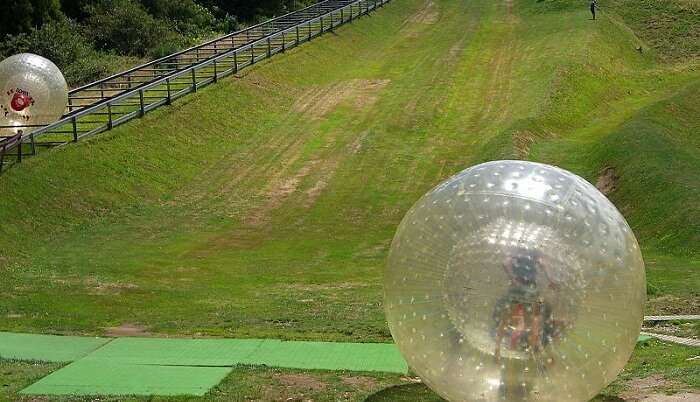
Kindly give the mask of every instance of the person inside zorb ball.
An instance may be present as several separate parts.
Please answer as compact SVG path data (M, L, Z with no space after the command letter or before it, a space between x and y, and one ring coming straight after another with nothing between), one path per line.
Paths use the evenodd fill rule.
M68 87L63 75L56 65L49 60L38 55L27 53L23 53L6 58L0 62L0 136L9 136L20 132L26 135L41 126L49 124L61 117L65 112L68 99Z
M403 220L392 243L385 279L385 308L392 335L411 368L434 390L449 401L588 401L615 378L630 357L641 327L646 288L643 262L636 239L623 217L607 198L582 178L557 167L522 161L495 161L469 168L433 189L414 205Z

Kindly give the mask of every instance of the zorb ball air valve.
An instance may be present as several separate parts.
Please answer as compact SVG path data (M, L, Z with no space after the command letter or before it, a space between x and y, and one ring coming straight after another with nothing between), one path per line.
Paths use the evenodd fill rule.
M65 113L68 97L68 88L65 80L61 72L56 65L49 60L35 54L23 53L4 59L0 64L0 136L9 136L21 131L25 134L35 130L40 126L49 124L58 119Z
M392 244L385 280L385 307L391 333L410 367L436 392L450 401L588 401L616 377L630 357L641 327L646 291L644 265L637 241L623 217L608 199L584 179L557 167L522 161L496 161L469 168L436 187L416 203L403 219Z

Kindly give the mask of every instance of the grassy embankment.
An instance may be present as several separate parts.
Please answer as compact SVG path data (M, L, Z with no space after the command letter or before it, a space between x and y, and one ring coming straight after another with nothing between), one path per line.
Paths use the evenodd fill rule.
M609 195L628 218L647 255L650 294L648 312L697 312L700 301L700 237L698 117L700 71L692 50L677 52L665 42L648 48L649 35L640 13L626 12L630 5L620 0L595 23L572 1L446 1L398 0L375 15L312 44L300 48L98 138L34 158L0 178L0 266L2 270L0 313L2 330L53 333L104 334L106 328L132 323L153 334L283 338L349 341L390 341L381 306L381 271L395 227L411 204L430 187L465 167L487 159L516 157L558 164L596 182L603 171L612 191ZM215 399L250 398L271 399L303 394L316 400L360 399L402 379L390 376L351 376L341 373L307 373L241 368L211 394ZM620 381L606 390L606 394L625 392L625 380L660 372L677 381L661 388L700 387L700 372L686 360L692 351L653 342L639 349ZM48 372L54 366L4 362L1 367L10 379L8 398L38 372ZM417 400L412 387L387 391L389 400ZM658 363L648 361L660 355L667 356Z

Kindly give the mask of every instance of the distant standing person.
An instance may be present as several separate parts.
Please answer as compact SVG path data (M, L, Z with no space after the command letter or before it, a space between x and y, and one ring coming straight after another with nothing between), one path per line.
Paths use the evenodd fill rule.
M596 10L598 7L597 0L591 0L590 5L590 10L592 14L592 19L595 20L596 20Z

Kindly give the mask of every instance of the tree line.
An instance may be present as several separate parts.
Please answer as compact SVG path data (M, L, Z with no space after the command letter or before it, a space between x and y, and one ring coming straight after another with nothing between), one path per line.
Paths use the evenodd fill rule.
M0 58L23 52L32 52L48 58L58 65L72 86L94 80L145 60L161 57L213 37L316 2L317 0L42 0L12 0L0 6Z

